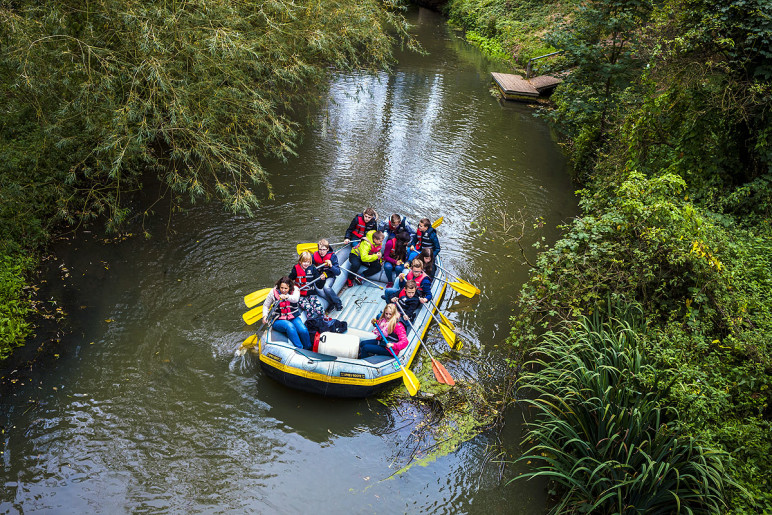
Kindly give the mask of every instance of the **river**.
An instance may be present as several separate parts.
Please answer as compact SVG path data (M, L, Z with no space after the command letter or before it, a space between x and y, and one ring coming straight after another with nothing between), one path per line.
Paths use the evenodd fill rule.
M382 217L397 211L412 219L445 217L438 230L446 266L483 290L479 298L469 299L448 294L442 308L463 334L464 348L451 354L435 325L430 329L427 342L457 380L497 384L506 372L501 358L517 293L529 273L513 240L502 235L502 213L521 213L527 222L521 243L532 261L536 240L556 241L559 225L578 212L566 162L545 124L524 104L502 104L489 93L490 71L508 71L489 62L430 10L413 9L408 14L427 55L401 53L393 74L336 76L324 108L314 112L296 159L266 163L276 198L266 201L253 218L232 216L217 204L199 205L170 217L162 208L146 226L152 238L137 236L110 242L84 230L57 245L56 277L49 278L47 295L68 313L70 330L39 365L26 371L4 370L4 377L18 377L1 402L0 513L302 513L544 513L546 500L543 483L506 484L515 472L488 459L497 441L485 433L438 460L392 475L409 460L411 411L386 407L376 399L351 401L321 398L287 389L233 358L234 349L252 330L241 322L244 295L274 283L296 259L295 244L327 237L339 242L353 214L373 205ZM516 454L523 414L512 409L501 442L509 460Z

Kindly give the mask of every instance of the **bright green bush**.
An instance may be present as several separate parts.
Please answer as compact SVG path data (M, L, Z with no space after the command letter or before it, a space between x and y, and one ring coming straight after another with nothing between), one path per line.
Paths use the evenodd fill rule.
M25 285L24 275L32 267L31 259L18 255L12 257L0 253L0 360L6 358L11 352L13 348L21 345L31 330L30 324L25 320L30 308L23 289Z

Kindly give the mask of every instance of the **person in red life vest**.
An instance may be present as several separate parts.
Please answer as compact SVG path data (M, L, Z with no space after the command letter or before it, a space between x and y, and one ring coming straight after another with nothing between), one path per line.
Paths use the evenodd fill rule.
M373 208L367 207L362 213L355 216L345 233L344 244L348 244L353 240L358 240L364 238L366 234L372 230L377 230L377 214Z
M388 240L384 246L383 255L383 268L385 272L387 280L387 288L393 287L393 273L401 274L404 270L404 264L407 257L407 248L411 238L407 231L400 231L395 238Z
M396 356L408 345L408 341L405 328L399 320L400 316L398 312L395 304L388 304L384 309L380 319L373 319L372 323L379 326L386 337L385 342L376 328L373 332L376 337L372 339L362 340L360 343L359 358L363 358L372 355L379 355L392 356L387 347L390 347Z
M411 248L408 258L411 262L424 248L430 248L435 256L439 254L441 249L436 230L432 227L431 222L428 218L424 218L419 222L413 245Z
M306 314L308 318L324 317L324 308L320 301L316 295L316 285L321 280L321 274L316 267L312 266L312 256L310 252L305 251L299 256L298 263L294 265L288 276L299 287L300 293L300 299L299 304L301 308Z
M299 317L299 307L300 291L292 279L286 276L278 280L275 286L268 295L263 305L263 324L268 323L270 317L273 321L272 326L274 330L286 335L289 340L295 347L307 349L311 349L311 345L309 333L305 325Z
M390 301L398 306L398 311L406 316L408 320L403 320L403 322L414 322L417 310L421 307L421 303L417 294L417 285L415 281L411 279L406 281L405 286L398 294L398 295L391 298Z
M379 223L379 230L385 234L385 241L387 242L396 237L402 231L406 232L412 237L415 233L405 217L395 213L386 221Z
M328 240L322 238L318 243L318 251L312 255L312 260L313 264L323 276L316 285L316 292L318 296L323 298L328 301L328 305L339 311L342 311L343 306L341 301L331 287L335 279L341 272L337 256L330 246Z
M434 255L432 249L427 247L422 249L417 258L422 260L424 267L424 272L433 280L435 274L434 265Z
M405 287L407 280L414 280L418 288L417 292L421 303L425 303L432 299L431 286L431 279L423 272L423 261L415 257L411 263L411 268L409 272L400 274L399 279L400 279L399 288L386 288L383 297L387 301L397 295L401 289Z
M365 236L357 247L352 250L349 259L351 263L350 270L365 277L370 277L381 271L382 266L381 263L382 254L381 249L384 237L383 233L371 229ZM348 286L353 286L352 279L348 279ZM365 270L360 274L360 266L364 266ZM356 281L361 284L359 279L355 278Z

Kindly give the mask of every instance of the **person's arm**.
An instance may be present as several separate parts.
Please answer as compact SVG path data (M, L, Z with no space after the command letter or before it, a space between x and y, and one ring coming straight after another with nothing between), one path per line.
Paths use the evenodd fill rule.
M355 239L354 234L353 236L353 231L356 227L357 223L357 216L355 216L352 220L346 232L345 231L345 235L344 239L346 240L350 240Z
M432 299L431 286L431 280L427 277L425 277L421 282L421 288L424 294L424 295L421 297L426 299L427 301Z
M328 275L335 277L337 277L341 272L338 259L335 253L331 253L324 257L328 257L332 265L328 271Z
M391 250L393 249L396 239L391 239L385 246L383 253L383 259L388 262L392 263L394 266L398 266L396 260L390 257Z
M438 237L436 231L432 231L430 238L431 238L433 245L433 254L435 257L440 253L441 249Z
M378 259L378 254L370 254L372 247L371 243L367 239L363 239L360 244L359 251L360 258L363 263L369 263L374 261Z
M263 304L263 323L267 323L268 320L271 314L271 310L277 298L274 295L274 290L272 289L267 296Z
M288 296L288 300L293 303L297 303L299 301L300 297L300 292L299 288L295 285L294 291Z
M394 354L399 354L408 344L408 340L406 334L405 328L401 322L399 322L395 325L395 329L394 331L398 338L398 341L392 344L392 350L396 353Z

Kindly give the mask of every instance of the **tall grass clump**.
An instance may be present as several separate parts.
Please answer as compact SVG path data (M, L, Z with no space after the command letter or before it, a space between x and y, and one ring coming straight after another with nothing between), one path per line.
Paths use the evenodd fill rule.
M637 342L635 318L625 315L623 320L602 321L597 314L592 319L584 317L561 331L546 333L536 358L527 363L519 385L521 391L527 391L530 400L525 401L537 411L536 418L529 425L524 441L531 449L517 461L533 463L534 469L517 477L521 479L543 476L555 483L558 499L551 513L689 513L718 512L725 508L724 485L732 480L725 478L723 461L727 454L706 448L700 441L680 431L676 411L663 407L661 393L655 388L659 376L651 367Z

